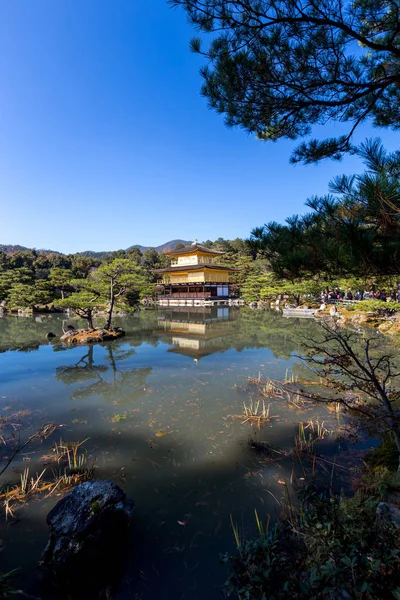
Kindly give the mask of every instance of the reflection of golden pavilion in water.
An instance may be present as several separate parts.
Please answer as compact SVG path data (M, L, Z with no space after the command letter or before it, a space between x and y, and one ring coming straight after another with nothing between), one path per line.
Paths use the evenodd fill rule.
M224 348L223 338L232 334L234 329L237 310L227 307L193 307L189 308L177 307L172 310L165 311L162 318L158 319L157 332L165 334L174 347L169 349L168 352L179 354L192 358L197 362L201 358L220 351Z

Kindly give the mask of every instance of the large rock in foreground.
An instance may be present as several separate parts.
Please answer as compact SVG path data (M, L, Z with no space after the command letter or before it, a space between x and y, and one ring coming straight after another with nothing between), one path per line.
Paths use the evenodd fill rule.
M43 553L43 564L49 568L53 574L72 583L81 573L90 574L90 567L95 567L96 578L108 577L106 572L123 552L127 538L127 533L133 512L134 502L126 499L126 494L110 480L80 483L73 491L60 500L47 516L47 523L50 528L50 539Z
M125 332L119 327L111 329L105 329L75 330L73 329L69 330L59 339L67 345L78 345L113 340L124 336Z

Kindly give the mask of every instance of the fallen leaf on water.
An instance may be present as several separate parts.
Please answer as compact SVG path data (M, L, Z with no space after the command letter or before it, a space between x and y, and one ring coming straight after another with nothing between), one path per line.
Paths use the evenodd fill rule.
M187 524L187 522L185 521L177 521L178 524L182 526L186 526Z

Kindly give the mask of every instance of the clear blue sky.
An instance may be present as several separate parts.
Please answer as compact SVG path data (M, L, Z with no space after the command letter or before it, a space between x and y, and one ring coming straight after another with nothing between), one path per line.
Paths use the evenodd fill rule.
M11 0L0 4L0 242L68 252L125 248L133 244L157 245L173 238L194 239L247 237L253 227L272 220L282 221L291 214L303 211L303 203L309 195L326 193L328 180L337 173L351 173L359 168L358 160L350 156L340 163L325 162L317 167L291 166L288 161L293 144L286 142L274 144L262 143L240 131L225 128L222 117L209 110L205 99L200 96L201 79L198 72L202 60L189 51L189 40L195 34L182 11L171 9L164 0ZM398 135L365 127L359 133L360 138L379 134L390 149L397 147ZM332 134L333 128L325 127L324 134Z

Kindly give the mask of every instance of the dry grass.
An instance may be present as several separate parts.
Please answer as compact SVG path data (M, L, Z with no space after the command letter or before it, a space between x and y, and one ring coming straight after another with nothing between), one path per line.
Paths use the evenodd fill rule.
M249 422L255 423L259 425L263 422L269 421L272 417L271 418L270 412L271 404L266 405L265 400L261 399L256 400L250 399L249 403L244 402L243 405L244 411L242 417L243 419L242 424Z
M68 490L79 483L92 479L94 475L95 459L89 460L87 452L80 452L80 448L88 439L78 442L64 442L56 443L52 454L44 458L50 457L60 465L59 469L46 467L39 473L31 475L29 466L25 467L18 484L8 487L3 487L0 493L0 500L3 504L6 518L13 517L18 504L25 503L35 495L47 492L46 498L58 490Z
M259 374L259 378L248 378L248 383L251 385L256 385L260 393L267 398L273 398L283 400L297 408L302 408L306 402L297 391L289 389L285 386L289 384L296 384L300 383L299 379L291 373L290 379L289 377L288 371L286 371L285 380L282 382L277 382L267 377L262 379Z

